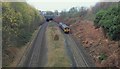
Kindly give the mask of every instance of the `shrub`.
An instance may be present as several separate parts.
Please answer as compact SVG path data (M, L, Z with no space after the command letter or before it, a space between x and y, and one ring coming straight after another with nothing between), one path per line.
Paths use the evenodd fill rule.
M115 40L119 40L120 38L119 33L120 35L120 23L119 18L120 20L119 16L119 13L120 9L119 11L120 6L119 8L118 5L116 6L114 6L110 8L105 12L103 11L99 11L96 15L96 19L94 21L95 26L100 27L102 27L105 32L106 34L107 32L107 36L108 35L110 39Z
M104 53L102 53L99 55L99 59L100 61L105 60L107 59L107 55Z
M96 14L96 17L94 21L94 26L95 24L96 28L99 28L100 26L99 22L105 14L107 12L103 10L102 10L100 11Z
M59 35L57 34L55 34L54 39L55 41L59 40Z

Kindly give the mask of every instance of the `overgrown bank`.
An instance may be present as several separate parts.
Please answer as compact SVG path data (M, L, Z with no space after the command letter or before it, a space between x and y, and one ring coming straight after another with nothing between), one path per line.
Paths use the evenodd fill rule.
M96 17L94 21L94 24L96 27L97 28L101 27L103 30L106 37L107 35L110 39L115 40L120 40L120 17L119 13L120 11L120 7L119 2L118 4L109 8L107 9L109 10L100 10L96 15Z
M3 2L2 5L2 35L3 33L2 38L2 43L3 57L2 55L3 59L3 66L7 66L10 63L14 61L15 57L17 55L17 51L19 47L20 48L26 44L28 41L29 43L29 41L31 37L33 32L42 24L44 20L43 16L40 15L39 11L27 4L28 3L22 2Z
M61 21L65 23L71 27L73 36L75 36L78 40L79 38L79 42L85 47L88 52L93 58L96 65L96 66L101 67L120 67L119 64L119 58L120 48L119 50L120 45L120 41L114 41L116 40L120 40L119 31L120 33L120 29L119 25L120 25L119 19L120 21L119 11L120 7L119 2L99 2L101 3L97 3L94 7L90 8L91 10L92 11L87 10L87 14L86 14L82 17L78 15L82 14L80 12L77 16L73 14L72 17L67 16L70 12L70 11L62 13L60 13L65 15L63 17L63 15L56 19L58 22ZM89 13L91 16L92 14L92 17L87 15ZM89 18L91 19L92 18L91 22L89 19ZM74 9L71 11L75 11ZM94 23L94 19L95 17L95 21ZM88 16L87 18L85 17ZM84 12L86 12L85 10Z

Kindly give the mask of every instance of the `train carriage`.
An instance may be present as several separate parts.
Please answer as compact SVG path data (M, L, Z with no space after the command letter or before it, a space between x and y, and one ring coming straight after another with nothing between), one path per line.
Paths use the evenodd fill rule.
M59 25L62 30L66 33L70 33L70 29L69 26L68 26L65 24L61 22L60 21Z

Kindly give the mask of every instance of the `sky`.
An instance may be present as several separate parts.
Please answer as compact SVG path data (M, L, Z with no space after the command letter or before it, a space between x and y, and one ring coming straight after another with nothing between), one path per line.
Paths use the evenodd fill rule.
M51 11L58 10L59 12L63 10L68 10L73 7L82 7L80 6L88 7L93 6L97 3L95 2L99 2L99 0L58 0L60 1L54 0L42 0L44 1L36 0L27 0L27 4L28 3L38 9L42 11Z
M82 7L82 6L86 7L90 7L95 5L96 3L102 1L100 0L40 0L42 1L38 0L26 0L27 2L28 3L38 9L42 11L51 11L58 10L59 12L63 10L68 10L73 7Z

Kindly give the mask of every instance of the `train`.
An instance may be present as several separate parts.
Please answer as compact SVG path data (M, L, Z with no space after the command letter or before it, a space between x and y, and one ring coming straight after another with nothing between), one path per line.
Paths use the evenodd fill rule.
M70 29L69 26L68 26L65 24L61 22L60 21L59 26L64 32L65 33L70 33Z

